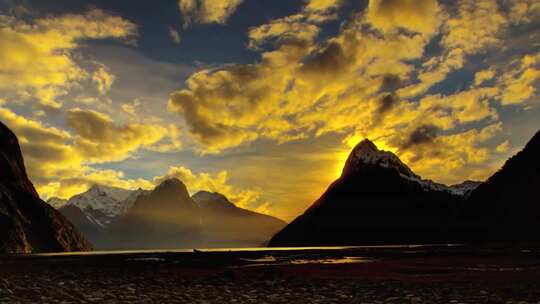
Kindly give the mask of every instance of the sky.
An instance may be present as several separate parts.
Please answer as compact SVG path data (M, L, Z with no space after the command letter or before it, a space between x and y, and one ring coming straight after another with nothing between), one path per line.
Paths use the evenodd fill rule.
M166 178L179 177L193 193L200 190L219 191L239 206L291 220L311 204L338 177L351 148L367 137L381 149L392 151L422 177L449 184L488 178L511 156L521 149L540 127L540 2L536 0L284 0L167 0L153 1L131 0L0 0L0 119L18 134L29 174L42 198L69 198L96 183L132 189L150 189Z

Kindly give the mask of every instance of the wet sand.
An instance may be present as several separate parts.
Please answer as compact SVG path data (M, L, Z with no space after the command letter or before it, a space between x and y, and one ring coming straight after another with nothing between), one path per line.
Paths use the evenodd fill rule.
M540 303L540 249L487 249L442 246L438 247L384 248L357 248L326 250L319 249L218 252L157 252L81 255L37 256L7 256L0 258L0 303L288 303L522 303Z

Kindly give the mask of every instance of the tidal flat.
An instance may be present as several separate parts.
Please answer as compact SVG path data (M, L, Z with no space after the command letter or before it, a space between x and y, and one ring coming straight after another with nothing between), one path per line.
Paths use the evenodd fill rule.
M4 256L0 258L0 303L288 303L344 303L348 304L379 303L540 303L540 249L522 248L501 249L458 246L408 246L386 247L369 247L241 250L200 250L125 252L97 252L89 254Z

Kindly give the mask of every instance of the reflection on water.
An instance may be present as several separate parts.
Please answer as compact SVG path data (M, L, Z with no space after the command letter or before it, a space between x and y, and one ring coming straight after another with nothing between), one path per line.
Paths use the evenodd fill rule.
M283 251L319 251L345 250L364 249L407 249L418 248L441 247L449 247L462 246L462 244L431 244L429 245L391 245L369 246L340 246L318 247L266 247L244 248L208 248L186 249L161 249L139 250L100 250L85 252L72 252L50 253L45 253L31 254L34 256L67 256L90 255L111 255L155 253L193 253L194 251L202 253L207 252L260 252Z
M361 263L365 263L373 261L374 260L360 257L344 257L342 258L335 258L321 259L311 260L307 259L291 260L290 263L293 264L348 264Z
M161 262L166 261L166 260L162 258L152 257L147 257L145 258L131 258L126 260L129 261L138 261L155 262Z
M260 258L252 258L254 259L244 258L240 259L240 260L253 263L253 264L242 265L241 267L265 266L274 265L287 265L291 264L295 265L314 264L345 264L362 263L366 263L374 260L362 257L344 257L326 258L322 258L312 257L311 259L306 257L302 258L295 258L294 256L280 257L277 258L271 255L267 255Z

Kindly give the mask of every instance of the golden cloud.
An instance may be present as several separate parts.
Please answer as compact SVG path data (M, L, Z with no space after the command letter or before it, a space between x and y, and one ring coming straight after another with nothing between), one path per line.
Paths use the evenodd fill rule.
M496 74L496 71L491 69L489 69L485 70L479 71L475 73L474 85L477 86L479 86L485 82L490 80L494 78Z
M119 125L115 124L111 118L105 114L90 110L82 110L77 108L66 111L66 117L67 125L74 131L75 139L75 144L78 148L80 154L89 162L96 163L122 160L129 156L131 152L144 147L147 148L151 147L167 136L167 129L160 126L148 124L129 124Z
M305 22L304 16L300 14L279 19L273 20L269 23L256 27L250 29L248 35L250 39L249 46L256 49L257 47L270 40L275 39L279 42L283 41L287 42L292 40L297 41L311 41L319 34L319 26Z
M88 77L88 73L84 70L73 60L72 51L78 47L78 42L83 39L96 39L113 38L126 40L136 35L136 25L126 20L97 9L93 9L84 14L67 14L62 16L42 18L27 22L10 18L0 24L0 75L0 90L19 91L36 97L43 104L57 108L62 105L55 99L59 96L66 94L68 88L78 81Z
M540 15L540 3L535 0L506 0L510 5L510 20L515 23L527 23L533 21L534 18L538 18Z
M188 26L193 23L207 24L211 23L224 24L230 16L234 13L236 9L244 0L179 0L178 4L181 12L184 18L184 26Z
M527 55L522 58L519 65L515 68L511 68L499 78L499 85L504 88L501 97L501 104L504 105L520 104L529 100L534 96L535 96L540 78L540 53L529 55Z
M98 112L76 109L70 110L67 114L68 123L74 130L70 132L46 125L39 121L23 117L4 107L0 107L0 119L8 125L19 137L29 174L40 194L45 197L50 197L54 196L66 198L85 190L90 186L97 183L119 186L128 188L151 187L152 183L143 179L125 179L122 172L111 170L98 170L91 167L92 164L114 161L125 159L141 148L151 148L158 143L165 135L165 129L161 127L137 124L116 125L112 123L110 117Z
M238 207L247 208L256 210L260 207L264 207L264 203L260 202L260 191L251 189L240 189L229 184L228 171L221 171L217 173L194 173L188 168L181 166L176 167L172 166L165 175L156 177L154 178L154 182L158 184L166 179L173 178L177 178L184 182L190 192L193 194L201 190L220 193L224 195Z
M326 12L330 10L332 10L338 7L342 4L343 0L307 0L306 2L305 10L311 12Z
M481 51L490 46L497 45L500 41L498 34L508 23L506 16L502 13L496 0L461 0L458 4L458 15L449 19L446 24L446 34L443 38L442 45L450 49L454 49L458 48L469 54L473 54Z
M92 77L93 82L96 83L97 87L98 90L101 95L106 95L109 91L112 85L115 80L115 76L112 74L110 72L104 65L101 65L94 73Z
M182 115L187 124L189 133L198 141L205 152L216 152L241 145L258 139L271 139L279 143L332 133L348 134L346 142L369 137L384 147L394 151L413 163L416 169L429 175L449 174L448 180L457 180L457 176L477 177L487 174L488 167L480 165L492 157L485 134L490 130L500 129L499 114L493 103L505 95L500 87L483 87L489 80L498 79L495 69L477 71L475 84L452 94L425 94L428 90L445 79L450 72L464 67L470 55L486 51L498 45L503 37L502 33L510 26L508 14L499 7L496 1L459 1L455 7L439 5L436 1L390 1L370 1L367 11L359 14L342 26L338 34L321 42L317 41L320 26L306 16L317 7L325 11L325 3L334 8L340 1L309 1L299 13L271 21L249 30L250 46L256 49L268 42L276 42L273 49L261 52L262 60L253 64L224 66L220 68L203 70L192 75L186 83L187 89L172 93L169 102L169 109ZM522 70L516 80L521 86L513 91L523 93L519 100L531 94L531 88L535 89L536 74ZM439 33L441 52L425 57L426 46L432 42ZM438 172L426 170L430 165L439 166L448 161ZM476 164L473 172L464 170L465 164ZM438 154L428 159L428 146Z
M502 125L499 121L480 129L471 129L466 131L449 134L445 134L435 125L422 123L415 126L411 126L393 137L383 137L375 141L380 146L395 153L416 172L425 177L435 176L447 183L458 183L468 179L484 179L493 173L493 168L489 163L493 150L486 147L486 142L502 131ZM441 177L441 172L444 172L444 177Z
M431 35L437 32L442 22L441 10L436 0L370 0L367 15L367 20L375 27L385 32L391 32L400 29L404 29L415 32Z

